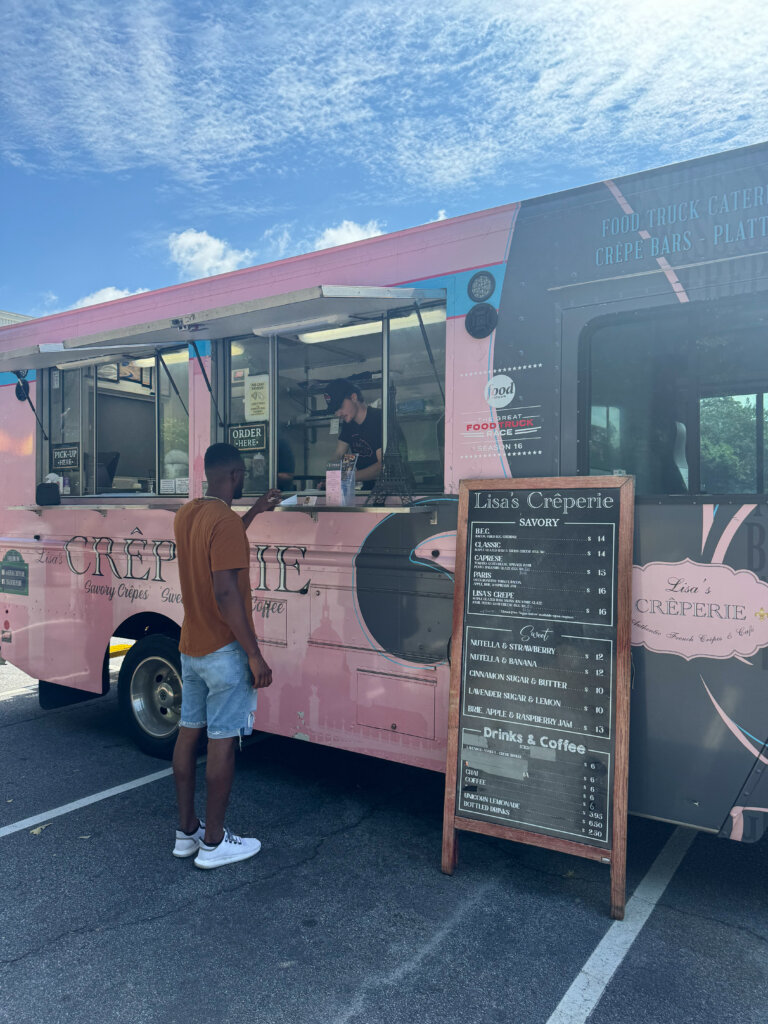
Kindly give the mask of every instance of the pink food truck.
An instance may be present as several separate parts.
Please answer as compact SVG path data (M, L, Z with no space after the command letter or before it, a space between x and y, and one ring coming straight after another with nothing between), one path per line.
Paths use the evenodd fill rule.
M768 459L768 145L692 161L7 327L0 329L0 467L3 483L0 571L1 656L39 680L43 708L106 693L111 637L134 641L119 670L119 700L127 728L145 750L164 756L173 744L180 709L179 632L182 615L173 536L173 514L189 497L203 494L203 453L211 442L228 440L244 453L249 499L277 484L287 500L249 527L254 619L276 683L260 697L257 725L261 730L444 771L458 487L461 479L623 474L636 478L629 810L749 842L761 836L768 811L768 505L765 494ZM394 495L378 505L361 489L352 505L332 505L318 487L337 448L340 427L323 395L337 378L349 379L381 417L385 461L410 503Z

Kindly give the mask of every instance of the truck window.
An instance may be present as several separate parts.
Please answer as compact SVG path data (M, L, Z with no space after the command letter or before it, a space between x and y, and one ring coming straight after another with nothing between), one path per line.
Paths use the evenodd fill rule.
M593 475L623 473L635 475L637 494L756 494L765 490L766 395L768 391L768 357L763 338L768 302L759 294L731 300L690 303L677 309L668 307L605 318L582 331L583 378L588 386L586 429L582 435L588 463L586 470Z
M324 396L330 381L340 378L348 379L359 385L359 390L369 407L382 408L382 322L377 320L369 323L314 331L278 339L278 438L284 453L278 452L278 485L283 489L312 489L325 479L327 463L334 458L339 439L339 421L328 406ZM292 466L293 479L281 475L281 464Z
M699 403L700 441L700 470L701 488L704 493L762 493L765 489L765 406L766 394L760 392L748 394L726 394L701 397Z
M101 362L94 366L48 371L50 442L44 476L53 474L64 496L112 494L164 494L185 495L189 494L188 352L185 346L156 355L124 358L117 362Z
M444 488L443 482L445 417L444 383L445 379L445 308L423 310L421 315L428 346L425 342L417 316L413 314L390 318L389 351L390 384L395 386L396 434L403 458L411 472L415 493L441 493Z
M48 474L59 483L61 495L80 496L83 492L82 467L83 463L82 376L80 369L61 370L55 369L49 373L49 414L50 460L43 473L43 480Z
M187 347L163 354L164 367L158 362L158 367L150 367L151 371L156 372L159 385L157 403L158 429L158 460L160 476L160 493L189 496L189 357Z
M384 410L385 398L384 379L385 347L388 343L389 382L394 388L394 438L411 473L415 493L440 493L443 489L444 442L445 308L424 309L420 320L412 309L353 324L323 326L273 338L249 337L230 339L225 349L228 366L228 439L242 451L247 470L244 493L260 494L270 486L270 446L275 445L276 485L282 490L312 490L324 482L327 464L337 456L340 424L325 396L332 381L350 380L370 408ZM277 381L275 396L270 392L270 346L274 346L272 379ZM275 424L270 423L270 407L277 410Z
M155 449L155 427L156 375L145 388L140 381L141 368L131 364L124 366L120 363L106 363L96 367L95 408L95 444L85 458L88 492L93 494L146 492L156 494Z
M251 336L229 340L228 346L228 402L227 407L228 441L240 449L246 466L246 473L243 490L245 494L261 494L269 488L269 464L271 440L269 426L270 406L269 339Z

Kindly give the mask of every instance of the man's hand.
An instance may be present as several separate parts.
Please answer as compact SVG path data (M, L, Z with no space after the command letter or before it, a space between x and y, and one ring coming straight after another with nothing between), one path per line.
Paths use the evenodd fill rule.
M259 497L252 507L252 510L257 514L268 511L272 511L276 505L280 502L282 496L280 489L272 489Z
M260 496L247 512L242 516L242 520L246 529L246 531L256 516L263 512L271 512L281 500L282 495L280 489L272 489Z
M254 678L253 689L264 688L270 686L272 682L272 671L260 653L256 653L248 658L250 668Z

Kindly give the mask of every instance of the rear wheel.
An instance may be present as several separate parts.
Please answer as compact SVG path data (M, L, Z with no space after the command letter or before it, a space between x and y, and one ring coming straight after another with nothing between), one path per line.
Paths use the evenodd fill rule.
M121 714L128 732L140 748L149 755L169 759L172 755L181 714L181 666L177 640L156 633L138 640L125 657L118 676L118 695Z

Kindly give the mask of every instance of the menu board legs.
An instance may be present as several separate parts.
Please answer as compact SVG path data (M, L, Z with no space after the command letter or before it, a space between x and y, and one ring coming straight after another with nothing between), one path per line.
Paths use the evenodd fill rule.
M449 875L453 873L458 864L458 837L455 829L453 827L444 830L442 858L442 871Z
M451 875L458 864L458 830L473 831L595 860L611 867L611 917L624 917L625 891L633 481L626 477L574 477L518 480L474 480L461 482L457 543L442 870Z

